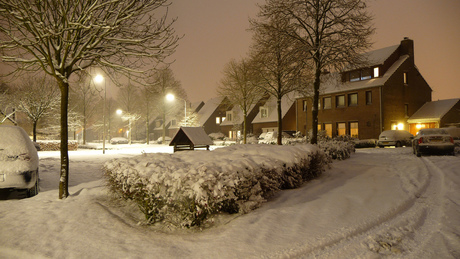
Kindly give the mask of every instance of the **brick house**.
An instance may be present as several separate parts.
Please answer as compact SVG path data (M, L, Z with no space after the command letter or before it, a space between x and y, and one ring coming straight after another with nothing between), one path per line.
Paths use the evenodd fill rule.
M226 117L224 121L220 124L222 133L231 140L236 140L239 135L242 134L243 129L244 117L242 110L239 106L235 105L232 110L226 111ZM247 116L246 120L247 124L246 129L247 133L253 133L253 126L252 122L259 112L260 107L264 105L268 99L269 95L268 94L263 97L255 104L250 107Z
M252 122L253 132L255 135L259 135L264 132L277 131L278 120L277 103L277 99L272 96L270 96L264 105L260 106L257 114ZM282 124L283 131L295 131L297 127L296 112L296 102L297 92L292 92L285 95L281 98Z
M431 102L431 94L432 90L420 73L414 63L414 41L405 37L400 44L365 53L366 65L356 68L345 70L339 73L330 73L323 76L319 99L318 126L319 130L325 130L329 136L348 135L356 138L365 139L377 138L382 131L392 129L409 129L408 118L427 102ZM297 107L297 130L304 134L312 128L312 98L299 98L296 103Z

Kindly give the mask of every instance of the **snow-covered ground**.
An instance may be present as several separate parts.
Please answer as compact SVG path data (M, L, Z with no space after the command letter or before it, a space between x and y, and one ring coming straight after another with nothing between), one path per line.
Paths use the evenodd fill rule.
M298 189L282 191L260 208L248 214L218 217L212 226L202 230L170 230L139 224L143 217L135 207L123 205L110 198L104 185L101 168L103 163L110 159L137 155L141 152L171 152L172 147L153 146L139 146L124 150L108 150L104 156L100 150L70 151L70 197L64 200L58 200L59 152L40 152L40 192L38 196L26 199L0 199L0 258L258 258L262 257L275 258L378 258L383 255L406 258L460 258L460 156L431 156L419 158L413 155L410 148L360 149L348 160L334 162L322 176Z

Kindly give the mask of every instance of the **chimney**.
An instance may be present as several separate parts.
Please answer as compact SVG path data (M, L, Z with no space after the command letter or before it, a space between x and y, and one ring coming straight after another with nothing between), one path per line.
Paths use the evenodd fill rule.
M408 37L404 37L404 38L401 42L400 48L401 50L401 55L409 55L413 60L414 56L414 45L413 40L409 39Z

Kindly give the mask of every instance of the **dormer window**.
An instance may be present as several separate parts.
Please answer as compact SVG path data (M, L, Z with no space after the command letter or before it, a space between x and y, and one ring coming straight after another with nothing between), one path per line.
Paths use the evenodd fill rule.
M226 114L226 120L231 122L232 120L233 122L233 112L231 111L227 111Z
M379 67L374 67L373 72L374 73L373 77L375 78L380 76L379 69Z
M260 110L260 117L263 118L267 118L268 116L268 109L265 107L261 107L259 108Z

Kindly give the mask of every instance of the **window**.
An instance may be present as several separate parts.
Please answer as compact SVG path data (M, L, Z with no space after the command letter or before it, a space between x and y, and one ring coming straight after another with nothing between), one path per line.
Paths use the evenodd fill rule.
M305 111L306 113L307 109L307 100L303 100L303 111Z
M232 119L233 115L233 112L231 111L227 111L226 114L226 120L231 122L232 120L233 122L233 117Z
M346 135L346 124L344 123L337 123L337 132L338 136L341 136Z
M218 126L221 122L220 117L216 117L216 123Z
M331 138L332 138L332 124L324 124L324 130L326 131L326 135Z
M371 79L371 69L369 68L367 69L363 69L361 72L361 80L364 80Z
M348 106L357 106L358 104L358 94L356 93L352 93L354 94L348 94Z
M353 138L358 138L359 135L358 134L359 130L358 132L358 126L359 126L358 122L350 122L349 124L350 132L350 136Z
M366 91L366 105L368 105L372 104L372 91Z
M265 118L268 117L268 109L265 107L261 107L259 108L260 110L260 114L261 118Z
M404 72L403 75L403 82L406 86L408 83L408 77L407 72Z
M331 109L332 105L331 97L324 97L323 100L323 109Z
M380 76L379 71L379 67L374 67L373 71L374 73L374 78L379 77Z
M345 105L345 96L343 95L339 95L337 96L336 97L336 107L344 107Z
M361 77L361 73L358 69L357 71L354 71L350 72L350 82L352 82L359 81Z

